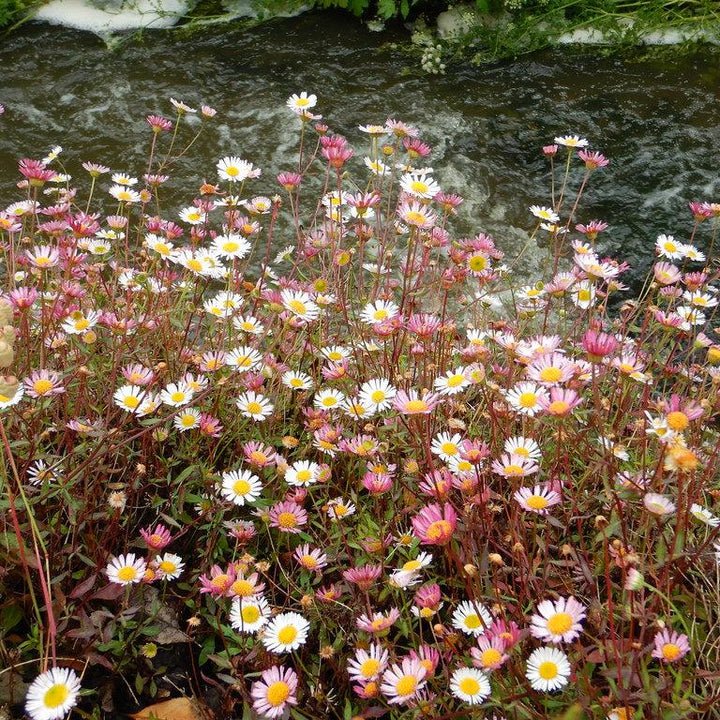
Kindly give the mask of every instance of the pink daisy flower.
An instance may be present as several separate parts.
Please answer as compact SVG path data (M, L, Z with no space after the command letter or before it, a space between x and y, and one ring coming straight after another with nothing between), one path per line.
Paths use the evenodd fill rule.
M297 690L298 677L293 669L277 666L273 666L262 672L260 680L253 682L251 689L251 696L253 700L253 709L261 716L271 718L281 717L286 711L288 705L297 705L297 698L295 694Z
M586 616L585 607L572 596L568 598L560 598L555 602L548 600L542 601L537 608L537 613L532 615L530 631L533 636L539 639L557 644L563 642L571 642L579 636L582 630L582 621Z
M296 503L288 500L284 500L274 505L269 511L270 523L271 527L275 527L282 532L296 534L301 532L300 528L306 524L308 519L306 511Z
M521 506L524 510L542 515L547 515L551 507L560 503L561 499L558 493L542 485L537 485L533 488L522 487L514 493L514 498Z
M389 704L403 704L414 698L425 686L426 669L418 659L404 658L401 664L394 664L384 672L382 678L381 691L387 699Z
M654 638L654 649L651 656L664 662L669 663L675 662L681 659L690 652L690 645L688 641L688 637L684 634L680 634L675 631L665 628L657 633Z
M443 545L449 542L457 526L457 515L451 503L438 504L434 503L423 508L413 517L412 522L414 532L422 544Z

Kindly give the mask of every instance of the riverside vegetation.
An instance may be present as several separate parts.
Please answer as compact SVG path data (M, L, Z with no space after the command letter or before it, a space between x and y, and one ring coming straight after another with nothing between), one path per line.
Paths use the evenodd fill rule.
M241 157L197 158L197 193L178 206L167 200L177 159L189 157L198 132L211 132L215 110L172 100L172 116L148 115L148 158L143 168L107 167L87 158L66 160L58 146L44 158L19 160L19 194L0 210L4 292L0 305L0 445L0 673L30 680L23 707L32 719L109 717L179 694L204 698L217 717L387 718L676 718L717 714L719 473L720 349L716 328L720 204L707 197L688 202L686 237L637 238L655 245L657 257L637 298L621 282L627 263L602 256L607 220L583 216L583 192L610 161L577 135L560 135L543 149L552 181L527 212L528 243L507 259L489 234L457 238L452 227L464 199L438 184L428 164L432 151L414 126L398 120L359 127L351 140L333 132L317 112L317 97L302 91L288 99L287 122L297 125L297 154L270 176ZM523 258L544 252L543 277L523 277Z

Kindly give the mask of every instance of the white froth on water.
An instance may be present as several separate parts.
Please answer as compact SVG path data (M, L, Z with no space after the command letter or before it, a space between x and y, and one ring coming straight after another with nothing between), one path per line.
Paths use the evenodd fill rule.
M127 7L102 9L94 7L84 0L52 0L37 11L35 18L42 21L97 33L101 34L145 28L165 28L176 24L181 16L187 12L189 5L187 0L137 0Z

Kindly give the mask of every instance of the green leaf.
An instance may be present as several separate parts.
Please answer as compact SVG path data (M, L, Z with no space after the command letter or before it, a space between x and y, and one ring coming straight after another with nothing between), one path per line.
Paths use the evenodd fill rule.
M396 6L395 0L378 0L378 16L383 19L387 19L391 18L395 16L397 11Z

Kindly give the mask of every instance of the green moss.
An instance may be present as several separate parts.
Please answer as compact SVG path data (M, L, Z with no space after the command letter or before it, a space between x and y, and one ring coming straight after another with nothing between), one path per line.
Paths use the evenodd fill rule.
M41 4L38 0L0 0L0 28L8 28L23 21L28 18L31 10Z

